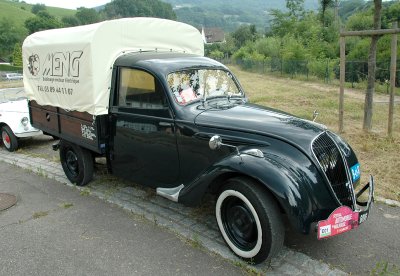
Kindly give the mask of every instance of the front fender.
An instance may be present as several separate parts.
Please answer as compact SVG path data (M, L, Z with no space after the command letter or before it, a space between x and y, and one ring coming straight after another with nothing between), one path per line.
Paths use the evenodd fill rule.
M0 114L0 125L6 125L10 127L10 128L17 137L26 137L36 135L41 133L39 130L31 126L30 121L25 127L21 122L22 118L27 117L29 120L29 114L27 113L15 112L7 112L1 111Z
M292 161L292 159L283 157L272 152L264 153L264 158L261 158L245 154L237 155L231 155L221 160L217 163L210 167L191 183L183 188L179 196L179 201L184 204L191 205L198 202L210 186L221 185L218 180L222 180L231 177L240 175L250 177L263 184L275 197L287 215L291 225L300 232L309 233L311 223L326 215L334 206L327 189L325 185L321 185L323 181L316 170L312 170L314 167L307 158L303 158L302 163ZM318 196L314 195L317 190Z

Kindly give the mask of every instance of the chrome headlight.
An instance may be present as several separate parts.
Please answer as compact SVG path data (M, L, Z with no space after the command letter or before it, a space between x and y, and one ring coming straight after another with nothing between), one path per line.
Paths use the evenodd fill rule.
M27 117L23 117L21 120L21 124L25 127L27 127L29 123L29 119Z

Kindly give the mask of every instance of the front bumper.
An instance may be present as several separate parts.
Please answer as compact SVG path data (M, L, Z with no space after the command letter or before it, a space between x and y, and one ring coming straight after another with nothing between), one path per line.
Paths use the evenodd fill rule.
M370 180L356 195L356 206L354 210L347 206L341 206L334 210L326 220L319 221L317 225L317 235L318 239L322 239L338 235L356 228L362 223L366 221L369 215L371 205L374 200L374 180L372 176L370 176ZM358 200L363 195L366 190L369 190L368 200L364 202Z
M31 130L29 131L19 133L15 133L15 137L16 136L19 138L24 138L36 136L41 135L44 133L40 130Z

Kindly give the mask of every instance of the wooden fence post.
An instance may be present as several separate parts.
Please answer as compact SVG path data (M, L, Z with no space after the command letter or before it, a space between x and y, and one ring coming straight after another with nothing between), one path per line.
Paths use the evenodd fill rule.
M395 92L396 79L397 55L397 34L393 34L392 36L391 45L391 54L390 75L390 93L389 108L388 129L388 135L392 137L393 127L393 120ZM398 25L398 21L394 22L393 23L393 29L396 29Z
M344 96L345 76L345 37L341 35L340 40L340 86L339 107L339 133L342 133L344 129L344 121L343 123L344 117Z

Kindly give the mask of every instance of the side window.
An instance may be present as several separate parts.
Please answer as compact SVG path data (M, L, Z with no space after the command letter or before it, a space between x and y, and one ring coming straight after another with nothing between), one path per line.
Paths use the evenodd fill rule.
M148 72L136 69L126 68L120 68L119 75L119 85L117 103L118 106L121 111L140 114L158 116L168 116L168 107L164 93L161 86L155 78Z

